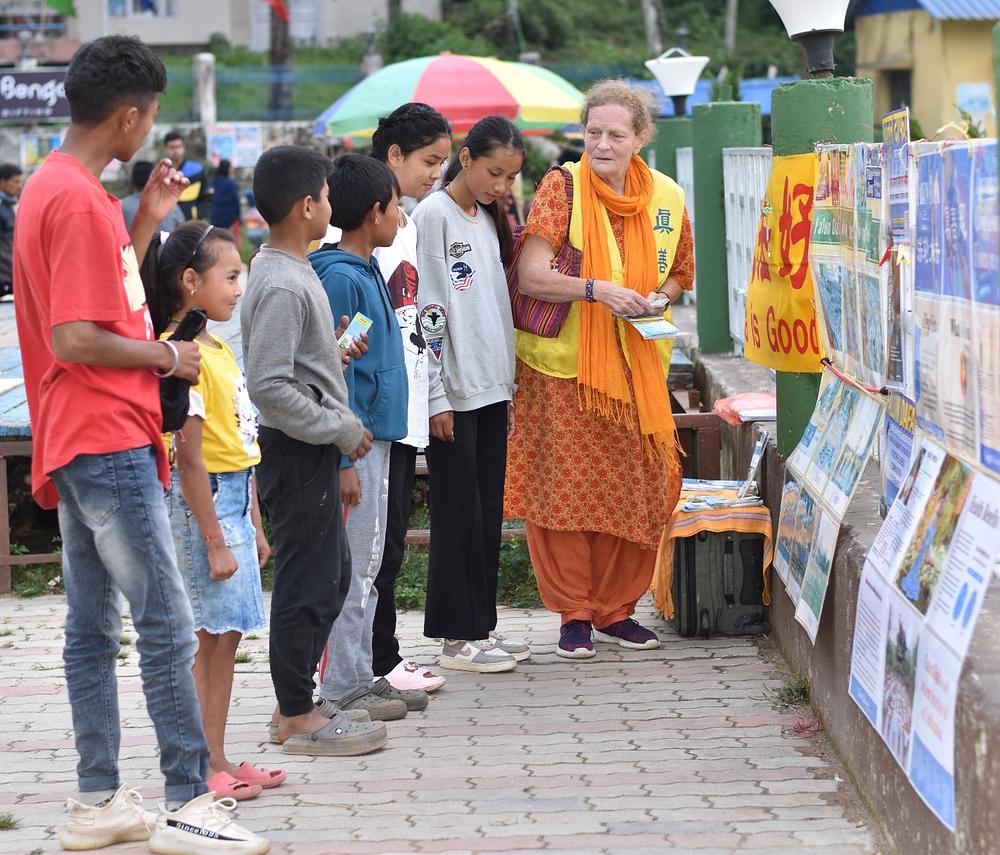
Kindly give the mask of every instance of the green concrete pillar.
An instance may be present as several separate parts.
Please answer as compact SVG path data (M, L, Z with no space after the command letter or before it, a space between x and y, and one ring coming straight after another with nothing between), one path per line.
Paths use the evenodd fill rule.
M772 125L773 155L778 156L794 155L813 151L816 143L822 141L842 143L874 141L872 90L871 81L861 78L823 78L805 80L779 85L772 94ZM800 440L816 402L821 374L777 372L776 379L777 405L777 441L779 453L789 455Z
M729 309L722 149L729 147L751 147L761 145L762 135L759 104L728 101L711 102L693 107L692 134L694 169L695 246L697 279L697 326L700 351L708 353L732 352L729 322Z
M678 148L688 147L692 145L692 121L687 118L668 118L655 121L656 129L656 135L652 146L656 156L656 170L676 180L677 176L676 165L676 152Z

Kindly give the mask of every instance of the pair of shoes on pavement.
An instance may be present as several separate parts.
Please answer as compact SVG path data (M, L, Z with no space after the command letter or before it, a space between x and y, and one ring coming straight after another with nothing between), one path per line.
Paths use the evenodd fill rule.
M419 689L427 693L435 692L446 683L446 678L410 660L401 660L384 678L395 688L401 690Z
M402 719L411 711L421 711L427 708L429 701L428 693L419 689L397 689L386 678L382 677L374 680L371 688L366 691L359 691L334 702L341 709L346 711L363 710L368 713L372 721L394 721Z
M589 659L595 655L593 640L616 644L622 648L634 650L646 650L660 648L660 641L655 634L632 619L628 618L599 629L592 626L591 621L579 620L570 620L563 624L560 631L560 639L556 648L556 654L562 658L579 659Z
M481 640L461 640L443 639L442 650L438 663L443 668L481 673L496 673L509 671L515 669L518 662L526 660L530 657L530 648L524 643L512 640L501 634L494 631L489 633L489 637Z
M98 849L118 843L147 841L149 850L160 855L208 855L216 851L230 855L263 855L270 850L270 842L240 826L231 817L237 802L231 798L218 799L211 791L191 800L175 811L162 811L158 814L142 809L142 795L123 786L104 804L94 807L84 805L72 799L68 800L68 824L60 838L63 849L74 851Z

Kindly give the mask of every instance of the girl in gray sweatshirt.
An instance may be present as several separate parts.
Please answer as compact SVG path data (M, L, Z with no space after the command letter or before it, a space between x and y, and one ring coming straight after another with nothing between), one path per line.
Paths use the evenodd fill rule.
M516 126L502 117L488 117L473 127L445 177L445 189L426 198L416 209L418 265L421 272L417 311L422 334L432 355L429 364L429 409L431 438L426 452L429 470L431 533L424 635L443 639L440 667L479 672L508 671L529 654L526 646L496 634L496 595L508 431L513 430L514 330L504 267L512 256L512 233L500 203L521 168L525 142Z

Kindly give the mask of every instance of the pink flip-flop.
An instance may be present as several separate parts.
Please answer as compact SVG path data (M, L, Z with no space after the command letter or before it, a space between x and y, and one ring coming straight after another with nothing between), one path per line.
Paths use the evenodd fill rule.
M220 771L206 781L206 786L220 798L230 797L237 801L241 801L255 798L261 794L263 788L259 784L247 782L237 778L225 771Z
M284 783L287 778L287 774L284 770L276 769L272 770L255 768L249 761L243 761L239 767L239 771L236 776L240 781L266 789L274 788Z

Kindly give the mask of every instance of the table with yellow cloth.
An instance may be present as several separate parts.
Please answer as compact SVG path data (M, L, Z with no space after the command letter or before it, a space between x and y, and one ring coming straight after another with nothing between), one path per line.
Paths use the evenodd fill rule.
M682 489L673 513L661 537L652 582L650 588L656 609L665 619L673 619L675 612L671 593L674 550L674 539L692 536L702 531L721 533L731 531L762 534L764 538L763 585L763 604L770 605L769 571L773 557L772 524L769 510L763 505L684 510L683 506L695 496L708 494L715 498L736 499L737 489L728 489L708 491L693 487Z

